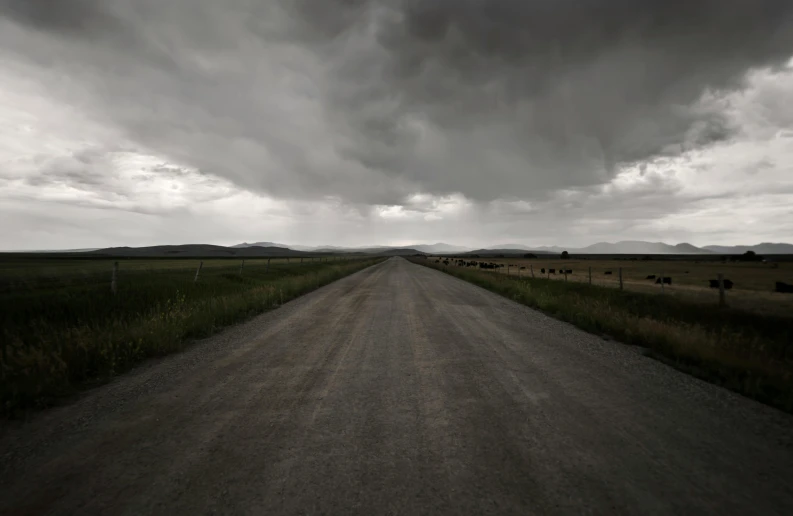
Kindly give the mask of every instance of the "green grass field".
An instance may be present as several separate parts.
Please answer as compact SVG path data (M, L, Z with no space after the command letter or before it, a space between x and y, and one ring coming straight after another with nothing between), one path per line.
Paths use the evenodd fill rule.
M750 309L737 308L735 300L741 295L752 296L754 291L764 296L769 277L785 277L778 270L767 271L744 264L726 270L725 276L746 287L746 292L729 291L728 296L732 306L724 308L718 306L718 293L706 288L708 300L686 295L671 295L669 285L662 296L660 286L650 283L647 290L633 289L619 290L618 285L605 282L588 285L588 267L601 271L630 266L620 262L608 263L532 260L518 277L515 268L508 277L504 269L497 273L470 268L435 263L435 259L410 258L414 262L438 269L569 322L587 331L648 348L652 355L680 369L786 411L793 412L793 312L773 309L774 298L769 297L747 298L763 300L764 305ZM647 270L635 269L622 278L640 282L651 270L663 268L664 275L676 278L689 269L690 285L695 285L703 278L715 277L714 271L722 264L703 264L699 271L694 264L659 263L647 264ZM586 279L540 277L539 268L560 267L587 272ZM531 278L529 265L535 269L535 279Z
M198 281L194 281L199 260L141 259L119 259L116 294L111 291L112 259L0 259L0 350L2 361L0 372L0 403L6 413L25 407L47 404L74 391L85 382L106 379L147 358L178 351L190 340L210 335L221 328L275 307L304 293L382 260L374 258L299 263L299 259L272 259L268 268L267 259L248 259L240 271L241 260L216 259L204 260Z

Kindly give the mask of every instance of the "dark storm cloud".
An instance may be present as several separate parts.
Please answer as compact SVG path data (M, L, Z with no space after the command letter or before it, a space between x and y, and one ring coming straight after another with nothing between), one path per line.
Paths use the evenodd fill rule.
M104 30L115 25L115 21L103 7L101 0L0 0L0 11L21 22L45 30L49 30L71 34L79 34L87 32L92 32L97 29Z
M773 66L787 61L793 52L793 3L781 0L741 1L526 1L438 0L434 1L368 2L368 12L357 6L348 31L353 34L357 24L377 23L378 59L368 62L344 58L348 40L340 39L337 19L325 32L325 18L308 9L303 13L315 29L334 35L326 44L338 44L339 70L330 86L331 96L355 138L359 160L373 155L383 161L383 150L369 151L383 142L405 141L409 144L388 146L391 166L413 178L442 190L454 188L459 179L471 183L500 180L527 188L602 181L594 170L612 174L615 166L691 149L729 138L731 131L720 111L693 107L705 92L738 89L747 70L754 67ZM402 123L417 112L424 116L446 136L451 135L450 148L460 159L447 155L436 163L412 160L410 131ZM493 170L475 156L485 149L522 158L525 168L514 162ZM374 119L382 125L372 132L372 118L356 107L387 100L398 103L385 116ZM497 195L483 183L465 194ZM477 141L468 137L474 131L487 136ZM348 3L341 1L340 12L348 12Z
M623 165L648 161L729 139L734 133L719 102L699 102L702 97L742 88L747 70L783 64L793 53L793 2L786 0L692 0L688 1L584 0L285 0L278 2L187 0L0 1L0 10L20 24L87 43L62 51L61 65L86 85L93 96L83 107L124 129L131 138L168 157L226 177L242 186L288 197L336 196L353 202L395 204L412 192L461 193L472 199L531 198L559 189L604 183ZM56 50L53 41L15 48L19 55L48 55Z

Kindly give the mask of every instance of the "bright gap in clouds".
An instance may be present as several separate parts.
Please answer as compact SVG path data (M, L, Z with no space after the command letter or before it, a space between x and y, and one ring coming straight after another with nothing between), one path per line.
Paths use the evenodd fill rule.
M773 44L736 43L738 64L716 46L702 49L714 65L692 79L695 62L677 65L668 57L686 45L663 33L632 40L641 30L654 31L641 16L619 37L591 50L576 40L562 41L553 58L533 54L530 46L511 52L509 20L532 2L505 3L491 12L471 2L443 13L445 2L433 3L436 19L398 3L362 2L366 15L334 2L326 20L276 2L266 8L274 27L245 23L257 18L238 0L226 6L197 0L191 17L180 17L160 5L180 6L181 0L151 4L155 17L145 19L128 0L109 0L105 5L129 40L123 45L104 29L85 34L49 19L22 19L3 10L12 0L0 0L0 248L7 250L268 241L307 245L376 245L444 242L475 247L499 244L584 246L598 241L645 240L701 245L793 241L793 65L766 66L779 58L760 55ZM503 40L481 40L477 21L504 25ZM776 42L787 33L778 27L776 39L754 26L752 37ZM453 29L435 35L432 20L445 20ZM711 72L718 87L694 93ZM524 70L544 70L547 84Z

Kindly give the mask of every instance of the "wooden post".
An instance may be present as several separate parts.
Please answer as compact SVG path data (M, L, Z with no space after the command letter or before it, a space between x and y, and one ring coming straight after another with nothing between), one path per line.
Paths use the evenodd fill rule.
M593 284L592 283L592 269L590 265L588 269L589 285Z
M268 258L267 260L266 273L269 272L270 264L270 262L271 258Z
M567 271L568 270L564 269L564 278L566 283L568 280L567 275Z
M118 266L118 262L116 261L113 266L112 272L111 283L111 290L114 295L116 294L117 290L117 278Z
M660 274L661 278L661 288L663 294L664 292L664 273L662 270Z
M623 280L622 267L620 267L619 270L619 282L620 290L623 290Z
M719 307L726 307L726 302L725 293L723 273L718 273L719 295Z
M203 261L200 262L195 275L194 282L195 283L197 282L199 278L200 272L203 266Z
M533 265L530 265L530 269L532 278L534 278L535 277L533 269Z
M518 276L520 279L522 275L520 266L518 266Z
M300 265L304 264L303 263L303 257L301 257L300 260Z
M509 277L510 273L510 264L507 264L507 274Z
M242 274L245 262L245 260L243 259L240 266L239 273L241 276Z

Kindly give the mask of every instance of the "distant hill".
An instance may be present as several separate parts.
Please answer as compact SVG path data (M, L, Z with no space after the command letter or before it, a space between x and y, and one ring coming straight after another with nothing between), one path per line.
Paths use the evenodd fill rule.
M233 248L261 247L279 247L288 248L290 247L285 245L269 242L259 242L251 243L243 242L243 243L230 246Z
M202 244L191 244L187 245L169 245L131 248L133 247L119 247L96 250L86 254L119 257L150 257L154 258L167 257L184 257L188 258L197 257L238 257L242 258L249 257L297 256L307 254L302 252L292 250L287 248L271 246L267 247L256 246L240 248L236 248Z
M486 248L489 249L495 249L518 250L529 251L534 249L532 247L526 246L522 244L500 244L496 245Z
M497 249L483 248L460 254L460 256L466 256L477 255L483 257L492 257L496 255L502 254L506 256L521 256L527 253L538 255L557 254L547 251L509 248Z
M538 252L555 253L560 253L564 250L570 250L568 249L557 246L539 246L537 247L530 248L530 250Z
M404 246L391 246L379 245L348 247L327 245L319 246L305 246L281 244L270 242L257 242L252 244L248 243L237 244L231 247L240 248L255 246L270 247L278 247L289 248L295 250L315 252L341 252L345 253L352 252L377 253L387 250L407 250L416 251L429 254L438 253L453 253L471 251L470 247L459 246L442 243L428 244L416 244Z
M714 245L704 246L703 248L711 252L721 254L742 254L750 250L759 255L774 254L793 254L793 244L779 243L761 243L756 245L746 246L722 246Z
M294 250L299 251L319 251L319 249L314 247L307 246L293 245L289 245L277 243L269 242L257 242L253 243L245 243L237 244L230 247L235 248L262 247L265 248L282 248Z
M385 249L377 253L371 253L376 254L394 256L407 256L419 254L426 254L416 249L406 248L388 248L390 249Z

